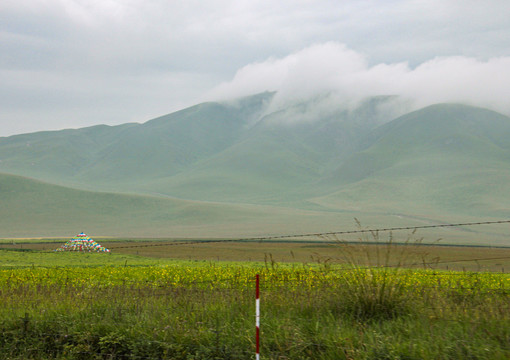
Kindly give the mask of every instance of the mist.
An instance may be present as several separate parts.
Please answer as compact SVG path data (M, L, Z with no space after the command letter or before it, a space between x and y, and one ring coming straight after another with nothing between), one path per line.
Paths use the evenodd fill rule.
M485 60L461 56L435 57L414 67L410 66L408 62L369 64L366 57L343 44L334 42L328 42L311 46L281 58L270 58L262 62L252 63L239 69L231 81L225 82L213 89L208 95L211 99L227 99L267 91L277 91L268 111L274 111L315 98L322 97L320 104L322 112L327 111L328 106L339 108L354 108L364 99L375 96L397 95L399 99L397 113L413 110L437 103L457 103L488 108L510 116L510 103L507 98L510 91L510 57L498 57Z

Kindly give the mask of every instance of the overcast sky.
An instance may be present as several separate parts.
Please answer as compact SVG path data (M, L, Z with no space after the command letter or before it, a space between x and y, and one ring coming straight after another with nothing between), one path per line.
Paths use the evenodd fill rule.
M426 0L418 1L308 0L240 0L236 1L212 0L0 0L0 136L36 131L130 122L142 122L205 100L224 99L267 90L279 90L280 98L300 98L324 91L336 91L348 97L393 94L411 97L423 105L444 101L464 102L493 108L510 115L510 0Z

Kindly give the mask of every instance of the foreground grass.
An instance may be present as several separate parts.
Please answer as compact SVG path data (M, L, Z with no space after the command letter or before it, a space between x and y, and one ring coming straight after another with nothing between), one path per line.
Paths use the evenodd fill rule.
M249 264L176 261L158 265L122 266L120 260L116 265L99 267L69 266L32 267L0 270L0 357L8 359L162 359L251 359L254 352L254 275L261 274L261 298L262 308L261 331L262 359L506 359L510 357L510 277L505 274L490 273L446 272L384 268L317 266L268 263Z

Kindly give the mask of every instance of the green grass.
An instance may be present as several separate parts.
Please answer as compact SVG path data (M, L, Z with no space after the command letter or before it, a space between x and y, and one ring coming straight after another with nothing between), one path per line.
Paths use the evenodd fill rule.
M0 332L0 352L5 358L18 359L148 358L153 359L229 359L252 358L254 353L254 274L261 273L261 353L263 358L322 359L506 359L510 354L510 331L509 304L510 278L504 274L443 272L419 270L390 274L406 300L405 307L393 307L391 300L384 304L391 308L377 308L373 314L354 312L353 308L365 295L351 281L363 277L383 276L377 269L364 274L352 269L296 264L242 264L180 261L157 266L50 267L0 270ZM352 291L359 292L359 297L353 302ZM389 309L393 309L390 316L383 316ZM103 259L104 254L94 254Z
M16 251L12 250L0 250L0 269L35 267L59 267L108 266L140 266L157 265L163 262L156 259L152 259L129 254L95 253L56 252L50 251L44 252L26 249L17 249Z
M0 174L0 237L6 238L25 237L72 237L76 232L85 231L94 236L163 237L249 236L260 235L261 230L274 232L286 230L290 231L295 224L299 231L316 230L331 226L336 223L337 218L334 214L279 207L239 204L230 204L194 201L149 196L83 191L45 183L22 177Z
M10 175L0 175L0 237L26 237L69 236L81 230L96 236L129 237L243 237L331 231L349 229L355 216L373 227L385 227L508 219L510 215L510 171L510 119L493 111L461 105L444 104L432 106L403 116L377 128L377 107L390 99L371 99L353 111L337 111L316 114L314 101L267 115L254 125L254 121L272 95L267 93L244 99L237 104L205 103L141 124L128 124L117 127L100 126L82 129L29 134L0 139L0 169L90 191L60 187ZM507 245L506 228L484 231L458 229L450 232L446 243ZM296 120L304 113L312 117L306 121Z

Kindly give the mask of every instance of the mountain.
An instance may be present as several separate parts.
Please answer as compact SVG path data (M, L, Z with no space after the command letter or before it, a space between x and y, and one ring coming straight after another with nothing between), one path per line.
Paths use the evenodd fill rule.
M28 134L0 139L0 171L33 178L57 184L90 190L132 192L199 200L280 204L282 198L302 199L310 184L318 180L330 166L356 149L360 136L377 125L378 107L388 101L389 97L371 98L352 111L335 108L318 111L326 99L315 99L273 112L266 112L274 93L264 93L230 102L201 104L140 124L128 124L114 127L100 126L82 129Z
M0 139L0 171L39 179L60 184L96 190L140 190L138 183L176 174L195 162L213 155L230 146L237 141L243 132L264 110L273 95L271 92L258 95L228 103L204 103L140 124L129 124L118 126L97 126L81 129L34 133L8 137Z
M489 110L454 104L441 104L431 106L405 115L372 131L368 136L366 148L352 155L322 181L322 185L333 192L314 201L323 205L347 208L393 209L403 212L410 211L424 215L435 213L482 214L503 217L510 217L510 132L510 118Z
M8 215L7 205L13 211L6 229L20 227L24 206L30 214L30 197L73 199L91 198L95 201L82 208L111 206L114 212L96 218L89 213L89 223L103 224L105 235L132 232L161 234L177 227L187 234L194 229L207 229L217 234L254 229L275 229L274 233L295 229L316 231L329 230L340 222L351 224L353 217L383 225L394 224L402 225L501 218L510 218L510 118L494 111L460 104L437 104L396 117L391 110L395 97L370 98L353 107L338 106L327 97L313 99L277 109L272 102L275 93L264 93L233 101L204 103L140 124L129 124L18 135L0 139L0 172L36 179L46 183L18 177L9 178L9 184L32 182L24 201L9 198L2 203L4 213ZM79 218L75 213L57 210L71 208L71 202L63 206L49 206L47 217L65 223L66 216ZM34 215L35 223L43 227L43 217ZM5 185L0 191L0 196L5 196ZM136 214L137 222L127 214Z
M371 120L376 112L376 107L386 99L371 99L352 111L337 109L326 114L314 111L317 105L314 100L294 107L271 113L261 118L257 124L245 134L239 142L213 157L176 176L165 184L169 192L176 189L180 196L191 198L197 196L202 199L272 203L301 200L316 192L312 187L332 165L359 149L359 139L377 124ZM206 187L194 186L196 182L200 184L208 183L207 192L203 191Z

